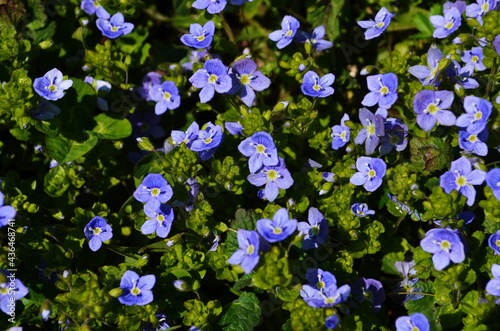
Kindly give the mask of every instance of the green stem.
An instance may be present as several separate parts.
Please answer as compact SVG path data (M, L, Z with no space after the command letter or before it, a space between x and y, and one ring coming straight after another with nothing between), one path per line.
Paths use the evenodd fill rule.
M484 96L483 97L483 98L487 98L490 94L494 84L496 82L495 78L497 66L497 57L493 57L493 62L490 74L488 80Z
M225 19L222 13L219 13L219 15L221 18L224 29L229 39L232 43L236 45L236 42L233 34L231 29L229 25Z

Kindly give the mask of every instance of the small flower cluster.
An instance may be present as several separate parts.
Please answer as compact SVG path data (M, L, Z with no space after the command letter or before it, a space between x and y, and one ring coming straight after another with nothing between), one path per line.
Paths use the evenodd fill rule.
M99 0L83 0L81 3L81 9L87 13L88 15L92 15L96 14L97 17L96 24L98 28L103 34L105 36L112 39L131 33L135 26L131 23L125 22L123 14L119 12L114 14L112 17L101 4Z
M183 144L189 149L196 152L199 152L199 156L202 161L210 159L214 154L222 142L223 138L222 127L219 125L215 125L210 122L206 123L203 129L200 130L199 125L194 121L185 132L178 130L172 130L169 142L171 145L176 146Z

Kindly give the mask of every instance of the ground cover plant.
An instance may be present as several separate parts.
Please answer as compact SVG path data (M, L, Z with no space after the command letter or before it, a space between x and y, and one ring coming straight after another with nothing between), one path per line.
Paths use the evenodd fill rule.
M0 2L0 311L0 328L11 330L432 330L499 330L497 314L500 301L500 0L442 2L423 0L398 1L290 0L175 0L171 1L101 0L11 0Z

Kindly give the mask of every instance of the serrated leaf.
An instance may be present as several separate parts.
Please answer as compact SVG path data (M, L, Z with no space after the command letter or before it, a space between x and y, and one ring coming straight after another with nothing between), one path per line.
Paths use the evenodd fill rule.
M254 327L259 323L261 311L260 303L256 295L250 292L243 292L238 300L234 301L229 307L226 313L220 318L219 325L226 331L249 331L254 330Z
M97 144L98 140L97 136L91 131L87 131L87 139L83 141L77 141L69 139L61 135L54 137L47 136L45 140L46 145L49 152L54 159L59 163L64 163L71 162L84 155L91 150Z
M123 118L119 118L102 113L94 117L96 124L92 131L97 134L98 137L104 139L111 139L113 140L118 139L122 139L128 137L132 132L132 128L131 123L127 119Z
M64 168L62 165L51 168L44 178L44 189L46 193L53 197L58 197L62 195L68 188L70 184L70 180L66 173Z

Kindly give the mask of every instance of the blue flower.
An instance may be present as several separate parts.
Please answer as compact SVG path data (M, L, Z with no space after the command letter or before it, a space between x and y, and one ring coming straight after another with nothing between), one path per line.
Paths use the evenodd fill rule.
M122 304L129 305L136 305L140 306L150 304L153 300L153 294L152 289L155 284L156 279L154 275L146 275L141 277L136 273L134 271L128 270L123 275L120 283L120 287L124 293L117 298Z
M443 4L443 13L445 13L451 9L454 8L458 9L459 13L462 14L466 11L466 4L465 0L457 0L454 2L448 1Z
M304 235L302 246L303 249L306 250L317 248L326 241L329 230L328 222L317 208L311 207L308 212L308 222L299 222L297 227L301 235Z
M269 34L269 39L273 41L277 41L277 49L281 49L285 47L291 43L300 25L299 21L295 18L289 15L285 15L283 19L281 24L282 30L277 30Z
M329 286L327 286L319 290L309 284L303 285L300 294L303 299L310 307L317 308L330 308L340 304L344 302L348 299L351 289L349 285L344 285L338 288L336 283Z
M161 85L157 85L150 90L150 94L151 100L156 101L155 110L155 115L160 115L164 113L168 109L175 109L179 107L180 103L180 98L178 90L176 85L171 81L164 81Z
M496 296L500 296L500 265L498 264L493 264L491 267L492 277L493 275L494 279L490 280L486 285L485 289L488 294ZM495 300L496 304L500 304L500 299Z
M435 29L433 33L433 37L441 39L448 37L452 33L461 25L461 15L459 11L455 6L443 14L445 16L438 15L434 15L430 16L430 20Z
M192 151L201 152L199 157L203 160L206 160L210 158L221 143L223 139L222 128L220 125L214 125L210 122L208 122L203 130L199 130L196 138L192 142L190 148Z
M496 169L492 169L486 174L485 181L486 179L486 184L492 189L493 193L497 200L500 200L500 168L494 168Z
M423 331L430 331L430 326L426 316L421 313L415 313L409 316L402 316L397 318L395 323L396 327L396 331L412 331L416 330Z
M477 134L470 134L467 130L463 129L459 131L459 138L458 140L460 148L466 151L473 152L480 156L486 156L488 153L488 147L485 142L488 138L488 129L486 128Z
M390 13L385 7L382 7L376 15L374 20L358 21L357 24L362 28L368 29L364 33L366 41L377 37L381 35L387 28L395 14Z
M0 192L0 227L6 226L10 220L14 219L16 215L16 211L15 208L9 205L4 205L4 196L2 192Z
M212 41L215 30L215 25L213 21L209 21L202 27L200 24L196 23L190 25L190 34L185 34L180 38L181 42L187 46L192 47L197 49L201 49L209 47Z
M128 118L132 125L134 138L145 137L161 138L165 136L165 131L160 124L160 117L153 112L148 111L146 112L142 112L137 110L132 114L130 114Z
M494 49L499 56L500 56L500 34L498 35L497 35L492 43Z
M95 216L97 217L92 218L90 222L85 226L84 231L85 237L89 240L89 247L92 251L96 251L100 249L102 245L102 242L110 240L113 236L112 230L111 226L107 223L105 219L99 216Z
M495 10L496 4L496 0L477 0L476 3L471 4L466 7L466 16L471 18L475 18L482 26L483 23L482 18L487 12L491 10Z
M482 71L486 69L486 68L482 62L484 58L483 51L482 47L475 47L471 49L473 50L466 50L461 58L464 63L465 61L465 67L469 67L469 70L474 71L474 69L478 71Z
M0 283L0 310L12 317L15 317L15 301L16 301L24 297L28 294L28 289L20 280L15 277L15 273L9 273L5 270L0 270L0 272L5 276L5 282Z
M419 282L419 278L410 278L406 275L405 278L398 284L398 288L391 294L393 294L392 298L398 303L404 305L407 301L412 300L417 300L422 298L426 295L422 294L422 289L413 286Z
M234 265L240 265L246 274L252 273L251 272L259 262L260 240L258 232L239 229L237 235L239 249L235 252L232 255L228 260L228 263Z
M141 227L141 233L148 235L156 232L156 235L161 238L166 238L169 234L174 217L174 213L172 208L167 204L162 204L159 209L155 211L145 210L145 213L148 218L145 223Z
M422 90L416 94L413 102L414 110L417 115L417 122L424 131L431 131L437 123L442 125L451 126L456 123L456 117L452 112L448 110L452 105L454 98L454 93L450 91L442 91Z
M219 59L210 59L204 63L204 68L196 71L189 79L194 87L202 89L200 93L200 102L205 103L209 101L213 98L215 91L219 93L226 93L231 89L232 85L230 76L227 73L227 68Z
M325 323L325 327L328 329L335 329L340 323L340 318L338 314L334 314L326 318Z
M225 129L231 134L234 135L238 135L242 134L243 128L243 126L238 122L225 122L224 125Z
M427 56L427 66L421 65L416 65L409 68L408 72L419 79L423 86L430 85L436 87L441 83L437 80L439 76L439 72L438 65L440 61L444 56L440 49L434 44L432 44L428 51Z
M96 22L97 27L103 34L105 36L111 39L114 39L123 35L127 35L127 34L131 33L134 28L134 24L125 22L123 14L119 13L114 14L108 21L108 18L98 18Z
M466 96L464 99L464 108L466 113L459 116L455 124L459 127L466 128L467 131L472 134L477 134L485 128L492 111L492 104L488 100L473 96Z
M301 43L305 43L307 42L311 44L314 50L318 51L322 51L333 47L333 43L329 41L323 39L325 35L325 28L322 24L313 30L312 34L299 30L297 33L297 41Z
M351 210L354 214L355 215L359 217L365 217L369 215L374 215L375 213L375 211L374 210L370 210L367 204L365 203L356 203L351 206Z
M455 263L462 263L465 259L465 255L464 246L458 234L454 231L450 229L435 228L428 231L425 236L421 241L420 244L423 250L429 253L433 254L432 260L436 270L440 271L447 267L451 261Z
M255 173L264 166L275 166L279 163L277 149L274 143L272 136L266 132L261 131L256 133L242 141L238 146L238 150L245 156L250 158L248 162L250 172Z
M256 225L257 230L261 236L265 239L270 243L278 242L283 240L290 236L297 228L297 219L289 219L288 212L286 208L282 208L274 213L273 220L267 219L261 219L257 220Z
M350 179L350 183L358 186L363 185L366 190L370 192L374 191L382 185L382 179L385 175L387 167L385 162L381 158L359 157L356 162L356 165L358 172L353 175Z
M229 75L232 80L232 87L228 94L236 94L241 88L240 96L245 105L249 107L253 105L256 96L254 91L262 91L268 88L271 84L271 80L260 72L256 70L258 65L251 59L244 58L235 62L229 70Z
M141 97L147 101L152 101L151 97L150 93L151 93L153 87L162 84L162 76L159 74L155 72L150 72L143 78L142 83L142 87L137 88L137 92Z
M452 190L456 190L467 198L467 203L470 207L474 203L476 192L472 185L481 185L485 179L486 173L482 170L478 169L472 170L471 162L465 157L463 156L452 162L451 165L450 171L445 172L440 178L440 185L446 193L450 194Z
M37 108L32 110L32 113L33 117L39 120L46 121L55 118L55 116L60 114L61 110L59 107L51 103L45 99L41 99L39 103Z
M190 148L193 141L198 138L199 129L199 125L195 122L192 122L191 124L186 131L186 132L178 130L172 130L171 133L171 141L173 145L179 145L185 142L186 146L186 147Z
M258 187L265 185L264 193L266 198L271 202L275 200L279 193L279 189L287 189L292 186L294 182L289 171L288 170L283 159L279 157L279 163L275 166L266 166L258 172L254 174L250 174L247 179L250 183Z
M200 9L205 9L211 14L215 14L221 12L225 7L228 1L224 0L196 0L192 5L193 8Z
M134 197L139 201L145 203L144 210L147 211L157 211L162 203L166 203L173 195L173 191L167 180L161 175L156 173L152 173L147 175L139 185L133 194Z
M73 80L63 80L63 75L58 69L54 68L46 73L43 77L36 78L34 82L33 86L36 92L41 96L47 100L55 101L61 99L64 95L66 90L70 88L73 84Z
M499 255L500 253L500 230L498 230L498 231L490 236L488 240L488 243L490 247L491 248L495 251L495 255Z
M384 121L383 117L377 114L374 114L366 108L361 108L359 111L359 117L361 124L363 127L358 133L355 139L355 143L359 145L365 142L365 146L366 152L369 155L373 153L378 145L380 141L379 137L384 136Z
M403 151L407 146L408 142L407 138L408 132L408 126L399 119L397 118L388 118L384 123L385 135L380 138L380 144L379 151L381 156L385 155L391 152L394 147L397 152Z
M397 93L398 81L397 76L393 73L385 73L387 74L382 74L370 76L367 77L367 86L370 91L364 98L361 103L365 106L369 107L373 106L377 104L381 108L388 109L396 102L397 98Z
M109 19L110 15L102 6L100 3L100 0L83 0L81 3L81 9L85 11L87 14L91 15L96 14L98 18L100 18Z
M450 78L454 81L460 85L455 85L455 90L460 86L465 89L474 89L479 87L479 83L471 77L474 72L471 67L465 66L462 68L459 63L455 60L451 60L450 64L445 71Z
M360 303L366 300L369 301L372 306L372 312L377 313L381 309L381 305L385 300L385 292L381 282L375 279L360 277L353 282L351 288L351 292L355 300Z
M320 78L317 73L312 71L308 71L303 78L303 83L301 86L301 90L305 95L313 97L319 97L323 98L332 95L334 92L334 88L330 87L333 83L335 79L334 75L330 73L326 74Z
M349 121L350 119L348 114L344 114L341 120L341 124L340 125L336 125L331 128L332 130L331 137L332 135L332 149L337 150L345 145L349 142L350 136L350 129L346 124L345 126L345 121Z

